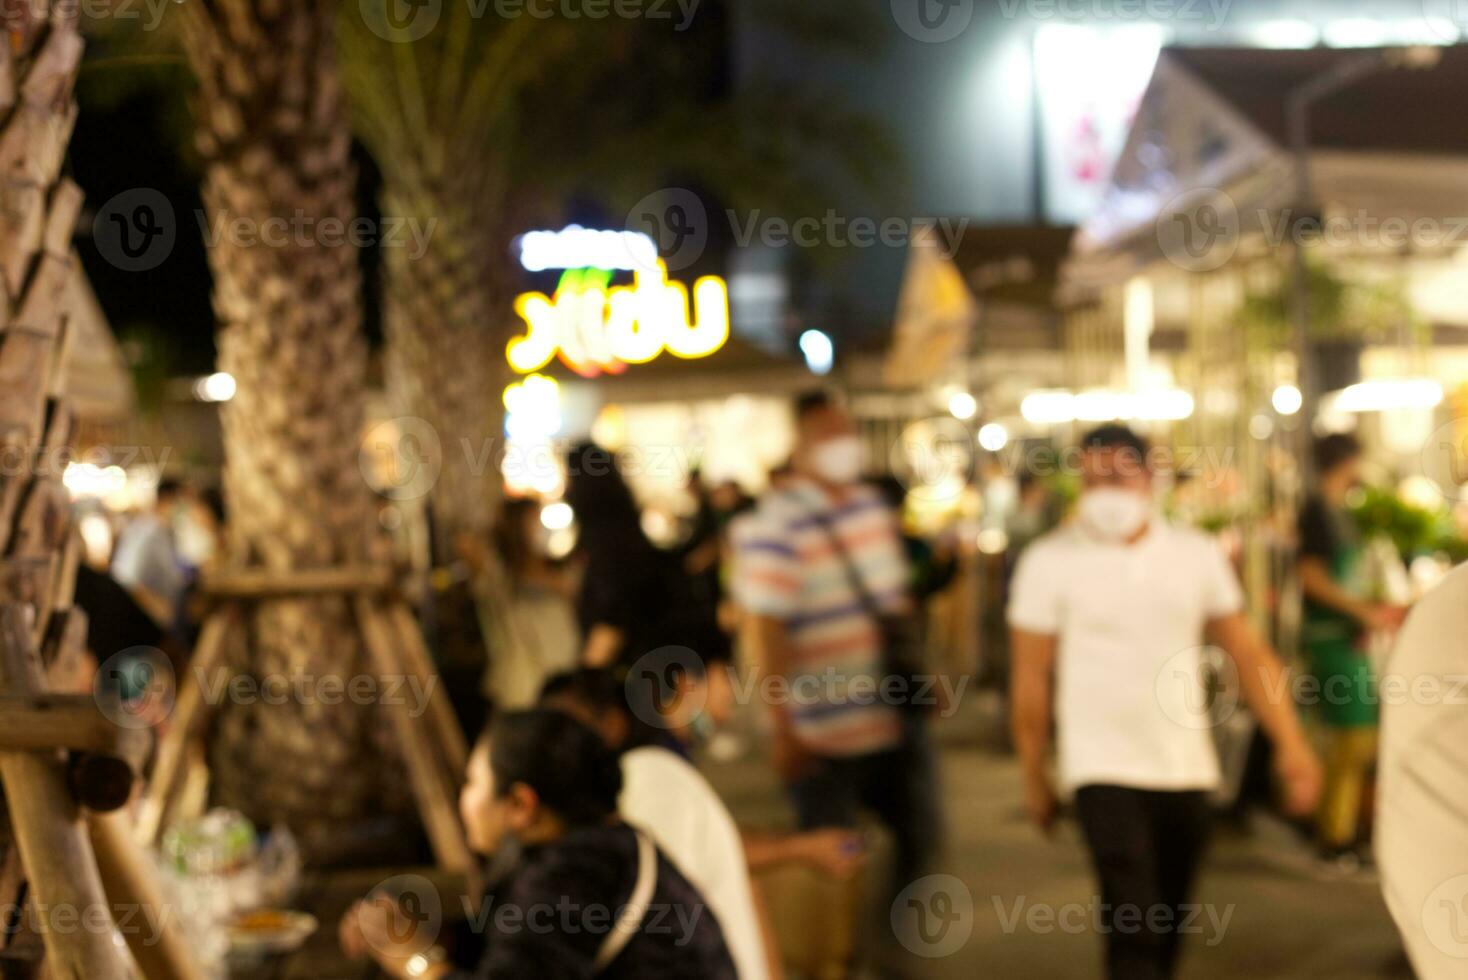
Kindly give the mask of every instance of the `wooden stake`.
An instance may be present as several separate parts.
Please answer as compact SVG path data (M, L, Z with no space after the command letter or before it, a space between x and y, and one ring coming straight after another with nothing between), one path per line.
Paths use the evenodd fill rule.
M207 712L200 680L216 669L224 659L226 639L240 623L240 608L231 601L212 612L204 623L196 649L183 678L178 681L175 702L167 730L161 741L152 776L138 808L135 832L140 843L150 845L156 842L179 776L188 742L203 725Z
M178 909L165 902L155 871L146 854L134 841L128 818L124 813L88 814L87 823L101 879L107 894L113 902L134 912L130 922L119 924L133 956L147 980L204 980L204 975L179 931Z
M64 760L59 752L0 752L0 769L11 826L28 877L32 906L43 914L79 916L65 929L58 923L47 923L42 931L47 956L46 973L54 980L128 980L131 973L112 939L111 912L77 806L68 789ZM30 617L23 606L8 604L0 608L0 666L4 675L0 690L15 695L37 695L42 688L42 672L31 641ZM100 920L107 928L94 928Z
M420 719L413 717L407 702L400 700L385 707L402 748L411 785L437 860L445 870L464 875L469 879L471 895L478 892L477 869L459 820L457 806ZM376 670L384 677L404 673L404 666L396 654L392 631L369 599L360 596L354 600L354 610L368 650Z
M398 636L405 664L417 675L427 691L430 679L436 680L428 707L428 717L434 728L438 743L445 755L453 785L459 785L463 780L469 753L466 737L434 667L417 622L405 604L401 602L393 602L388 605L387 615Z

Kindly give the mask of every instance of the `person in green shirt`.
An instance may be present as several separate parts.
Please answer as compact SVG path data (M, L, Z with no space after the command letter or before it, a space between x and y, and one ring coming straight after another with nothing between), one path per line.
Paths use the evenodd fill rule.
M1332 859L1355 854L1363 802L1375 760L1379 702L1366 642L1371 632L1394 629L1401 624L1403 610L1371 600L1365 568L1362 536L1347 507L1348 494L1360 484L1361 446L1353 435L1338 433L1320 438L1313 447L1319 491L1308 499L1299 515L1299 571L1304 597L1301 639L1308 670L1317 686L1319 717L1328 741L1326 787L1319 817L1319 838L1324 854Z

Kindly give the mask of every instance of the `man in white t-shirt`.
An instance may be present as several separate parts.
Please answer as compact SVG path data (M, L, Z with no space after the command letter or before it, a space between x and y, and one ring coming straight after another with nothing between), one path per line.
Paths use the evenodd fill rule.
M1008 617L1013 633L1013 730L1025 777L1027 806L1034 820L1048 833L1055 815L1057 794L1046 764L1054 718L1060 790L1072 794L1099 882L1107 943L1108 975L1115 980L1150 980L1172 976L1188 896L1209 836L1209 794L1221 777L1210 730L1219 720L1206 701L1203 667L1213 642L1233 660L1244 699L1274 742L1286 809L1301 816L1312 812L1320 795L1320 765L1302 733L1277 656L1250 625L1233 571L1213 541L1199 532L1173 527L1154 512L1148 444L1122 425L1095 429L1082 442L1083 491L1076 521L1038 540L1022 556L1013 583Z

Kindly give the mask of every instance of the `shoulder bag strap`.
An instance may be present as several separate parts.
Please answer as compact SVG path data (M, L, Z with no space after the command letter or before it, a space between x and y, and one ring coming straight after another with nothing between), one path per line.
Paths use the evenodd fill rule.
M642 831L635 831L638 848L638 866L637 877L630 899L597 954L593 964L594 973L600 974L615 960L641 928L656 889L657 879L657 851L651 840Z
M836 555L842 564L849 582L863 609L872 619L880 621L884 614L875 599L869 591L851 554L840 537L829 515L815 510L809 510L809 515L822 529L828 538Z

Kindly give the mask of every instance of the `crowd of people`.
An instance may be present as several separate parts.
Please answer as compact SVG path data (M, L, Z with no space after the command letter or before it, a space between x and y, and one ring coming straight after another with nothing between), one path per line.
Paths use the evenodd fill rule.
M679 549L654 547L614 453L587 443L569 456L566 501L574 510L580 537L571 565L547 557L536 504L509 503L496 545L513 590L483 689L494 706L468 770L461 813L475 847L492 860L494 902L523 909L567 906L582 910L568 927L491 929L450 951L417 940L392 902L371 896L342 920L342 947L400 976L782 977L779 946L757 883L761 870L796 862L841 880L867 863L866 820L880 824L890 842L891 866L871 869L877 894L890 897L938 866L944 838L938 760L930 724L953 688L926 657L922 604L954 578L953 556L905 533L889 488L863 481L863 448L852 419L838 399L816 392L794 405L796 448L760 499L690 480L697 507ZM1236 572L1212 537L1164 518L1156 505L1149 443L1124 425L1105 425L1088 434L1080 447L1080 493L1067 520L1056 497L1032 477L1022 479L1006 524L1013 537L1003 590L1011 633L1003 672L1029 816L1048 835L1064 803L1073 806L1108 916L1139 912L1147 928L1105 927L1107 974L1126 980L1174 975L1183 920L1208 843L1221 771L1210 724L1197 724L1206 650L1223 650L1268 747L1280 811L1304 825L1314 823L1325 855L1360 854L1376 718L1368 705L1333 702L1314 737L1289 691L1284 660L1250 622ZM1345 500L1359 481L1360 447L1348 437L1329 437L1317 447L1319 490L1301 512L1299 562L1306 600L1302 669L1323 681L1369 671L1362 634L1401 623L1401 610L1374 603L1352 582L1353 541ZM767 709L770 760L788 797L796 829L780 834L742 828L694 762L695 750L731 722L735 671L754 679ZM652 912L669 912L687 928L652 928ZM596 926L588 910L621 910Z
M554 921L485 919L443 948L420 937L393 900L371 895L341 921L342 949L400 977L783 977L782 942L760 882L782 866L863 888L882 902L940 867L945 834L934 721L963 689L932 656L926 604L960 579L953 535L932 539L912 532L901 516L906 489L892 478L867 480L857 428L840 400L818 391L794 403L795 449L757 500L731 482L709 486L696 472L687 483L693 505L676 548L655 546L616 453L587 442L568 455L565 503L574 514L578 542L569 557L552 557L540 500L508 500L476 569L496 568L503 587L483 624L488 657L479 680L455 695L477 738L460 805L470 843L489 861L492 907L559 911ZM1369 640L1400 629L1407 609L1381 600L1365 572L1365 547L1350 504L1362 481L1362 447L1351 435L1328 435L1315 443L1313 490L1298 515L1296 558L1304 608L1295 669L1328 694L1305 708L1292 695L1284 659L1250 623L1236 570L1212 536L1162 515L1149 442L1125 426L1101 425L1081 440L1073 501L1033 473L1020 473L1010 492L991 480L988 515L1007 540L994 597L1006 626L1001 643L984 634L983 675L999 689L1030 819L1047 836L1063 813L1074 813L1107 915L1154 914L1142 930L1103 922L1107 974L1128 980L1174 975L1185 909L1209 842L1222 775L1211 723L1199 723L1200 687L1212 650L1226 655L1259 732L1250 763L1281 811L1309 833L1327 865L1348 872L1370 864L1379 721ZM222 509L210 494L164 479L153 503L113 525L115 544L78 574L78 603L90 613L92 650L187 650L196 627L198 574L219 549ZM735 743L736 690L759 692L768 759L787 797L794 827L784 832L742 826L696 762L702 750ZM147 683L121 661L102 679L122 692ZM874 852L870 823L887 843Z

